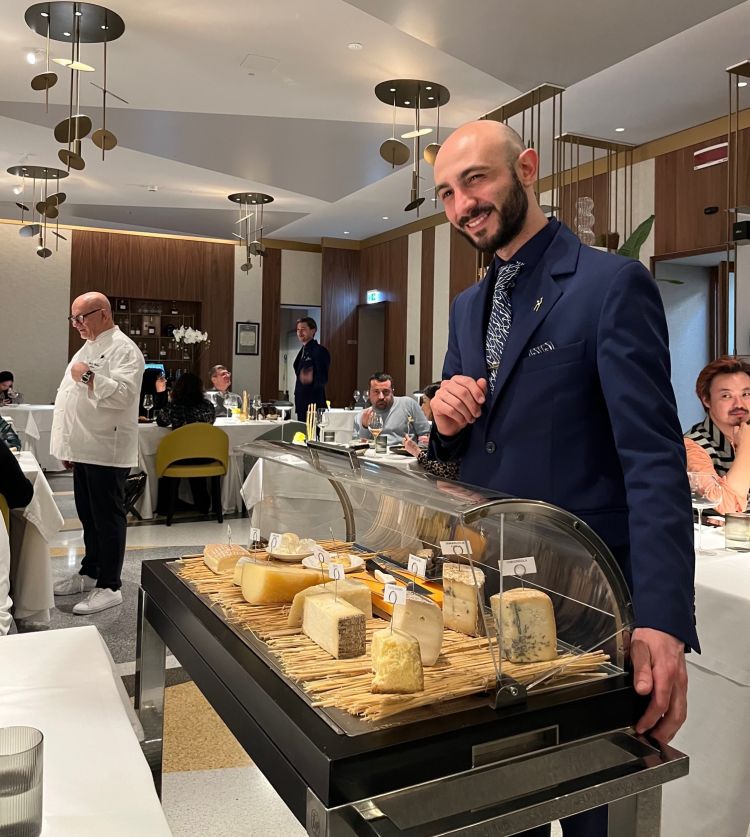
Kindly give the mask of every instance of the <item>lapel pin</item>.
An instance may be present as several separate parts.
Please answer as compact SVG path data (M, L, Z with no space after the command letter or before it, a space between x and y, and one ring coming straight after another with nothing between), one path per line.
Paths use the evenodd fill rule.
M538 298L534 306L533 311L537 312L542 304L543 302L543 297L539 297L541 298Z

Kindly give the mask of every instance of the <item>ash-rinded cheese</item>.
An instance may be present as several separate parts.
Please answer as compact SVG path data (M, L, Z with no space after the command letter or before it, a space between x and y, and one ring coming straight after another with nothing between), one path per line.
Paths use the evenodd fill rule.
M443 566L443 584L444 592L443 611L445 627L472 636L481 636L485 634L483 615L478 602L483 601L485 578L484 574L478 567L446 562Z
M316 571L292 567L275 566L265 562L249 562L242 567L241 587L243 598L251 604L290 603L301 590L314 585L320 581L320 574Z
M204 563L216 574L233 570L240 557L249 557L250 553L243 547L239 545L221 544L207 544L204 548L203 555Z
M541 590L525 588L515 588L490 596L493 615L501 628L504 654L509 661L516 663L527 663L554 660L557 656L557 645L556 628L553 605L549 596Z
M443 612L437 604L415 593L407 593L407 600L405 605L394 605L392 617L392 622L394 629L413 636L419 643L422 664L426 666L433 666L439 657L442 644L443 634Z
M360 656L365 653L366 641L366 618L363 612L341 598L336 598L331 592L309 596L304 601L302 629L309 638L336 659L346 659Z
M374 674L371 689L372 693L395 694L408 694L424 690L423 671L419 644L414 636L390 628L374 631L371 646L372 669Z
M337 582L332 581L306 588L295 596L288 617L288 626L293 627L298 627L302 625L305 600L308 596L314 595L335 593L337 597L351 604L364 613L367 618L372 618L372 598L370 589L363 582L349 579L345 579Z

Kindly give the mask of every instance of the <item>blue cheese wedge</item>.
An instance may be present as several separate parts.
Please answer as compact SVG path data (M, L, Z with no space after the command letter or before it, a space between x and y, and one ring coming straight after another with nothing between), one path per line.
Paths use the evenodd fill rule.
M413 636L388 628L374 631L371 646L371 655L373 678L371 689L372 693L391 694L408 694L424 690L424 680L419 643Z
M479 603L484 600L484 591L485 577L483 572L475 566L446 562L443 566L443 584L444 592L443 611L445 628L457 631L470 636L485 636L484 618Z
M525 588L516 588L492 595L490 599L493 615L501 631L504 655L512 663L528 663L554 660L557 656L557 645L556 626L552 601L548 595L540 590Z

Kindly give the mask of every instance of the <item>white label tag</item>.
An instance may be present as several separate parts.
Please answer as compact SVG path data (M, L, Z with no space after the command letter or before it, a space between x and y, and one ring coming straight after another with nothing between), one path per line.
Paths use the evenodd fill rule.
M260 539L260 530L254 527L250 529L249 538L251 543L257 543Z
M273 532L269 536L268 547L268 551L272 552L276 551L281 541L281 534Z
M471 555L472 553L471 544L466 540L457 540L453 541L440 541L440 546L442 554L447 557L458 555Z
M410 554L408 558L408 571L416 576L424 579L426 578L427 564L427 559L425 558Z
M337 580L343 580L345 576L345 570L343 565L338 563L328 563L328 574L331 579Z
M312 555L316 561L322 563L330 564L331 554L319 545L316 544L312 549Z
M383 597L385 601L393 605L400 604L405 605L407 592L405 587L397 584L388 583L384 587Z
M513 576L518 578L522 578L526 575L536 573L535 556L530 556L514 559L507 559L503 561L502 576Z

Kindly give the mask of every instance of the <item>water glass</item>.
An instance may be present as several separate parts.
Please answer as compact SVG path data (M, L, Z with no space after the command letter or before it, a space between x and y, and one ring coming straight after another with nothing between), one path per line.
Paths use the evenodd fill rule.
M725 525L724 529L725 537L725 548L740 551L750 551L750 514L746 513L727 513L725 516Z
M702 513L705 509L712 508L719 504L722 498L721 484L714 473L688 472L691 494L691 504L698 513L698 541L696 550L697 554L710 555L715 554L713 550L703 550L702 545Z
M150 421L150 413L153 408L154 404L153 396L149 394L145 394L143 400L143 405L146 412L146 416L148 421Z
M43 734L33 727L17 726L0 728L0 837L39 837L42 827L43 749Z

